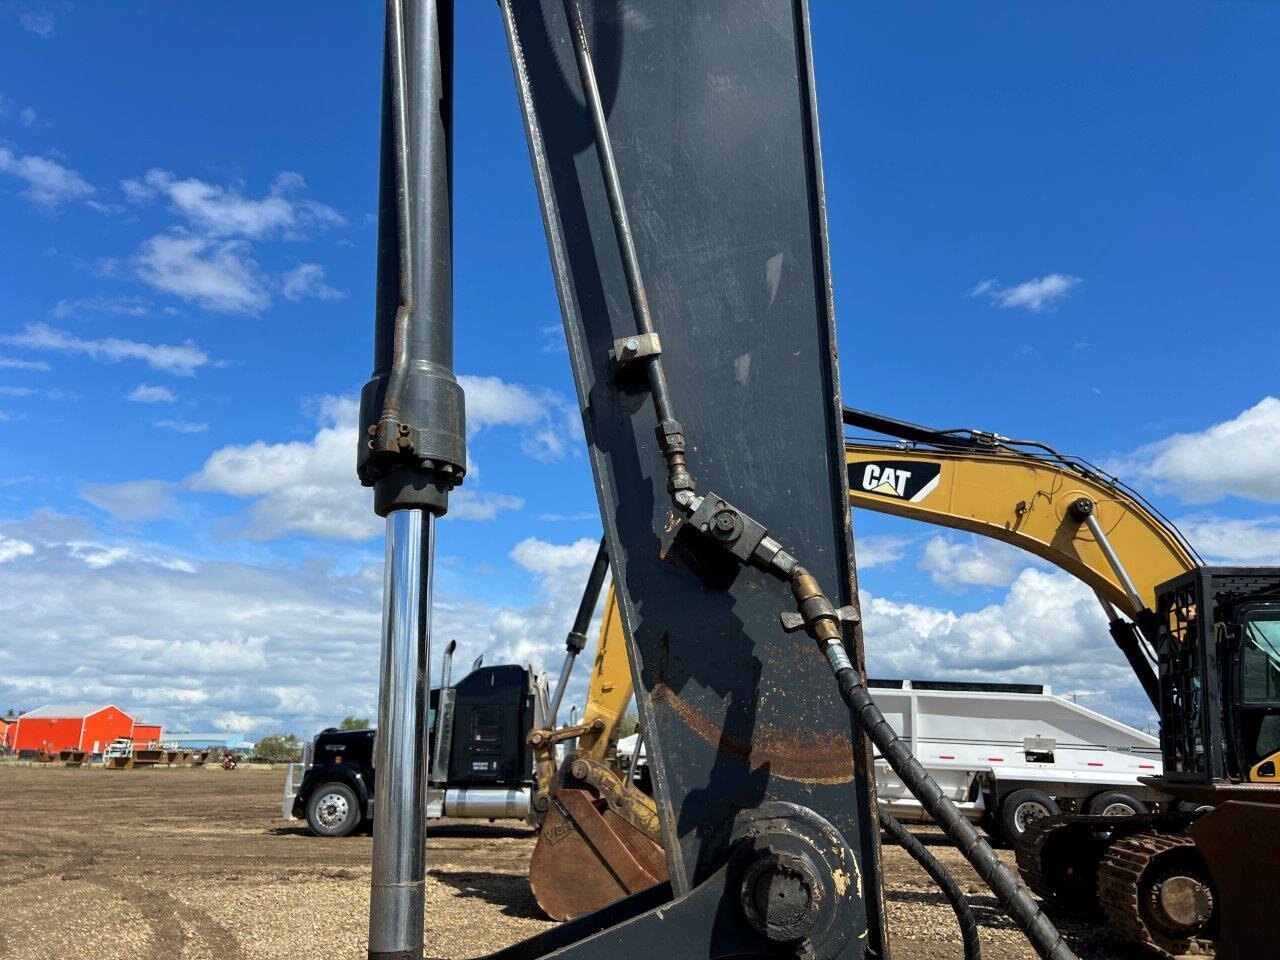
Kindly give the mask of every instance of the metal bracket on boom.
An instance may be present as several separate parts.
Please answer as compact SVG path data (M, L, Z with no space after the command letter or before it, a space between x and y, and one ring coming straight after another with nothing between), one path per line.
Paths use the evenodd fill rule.
M660 340L656 333L647 333L621 338L615 341L609 357L620 367L624 367L637 361L661 355L662 350Z
M782 611L779 616L780 622L785 632L794 633L807 628L807 624L804 617L799 613L787 611ZM846 605L835 609L835 614L842 624L852 626L860 623L861 619L853 605Z

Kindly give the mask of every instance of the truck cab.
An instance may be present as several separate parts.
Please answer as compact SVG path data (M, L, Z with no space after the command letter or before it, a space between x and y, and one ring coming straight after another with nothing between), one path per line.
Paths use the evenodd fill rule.
M547 698L545 681L527 665L478 666L455 685L447 685L430 690L428 725L428 817L528 818L534 780L533 759L525 738L544 722ZM314 835L337 837L349 835L371 820L377 784L374 766L376 731L327 728L308 745L301 764L291 765L286 779L283 812L286 819L305 819Z

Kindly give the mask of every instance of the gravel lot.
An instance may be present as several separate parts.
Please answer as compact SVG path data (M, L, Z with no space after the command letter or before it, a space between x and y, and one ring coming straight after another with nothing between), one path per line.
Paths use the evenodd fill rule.
M118 771L0 764L0 874L5 880L0 914L0 956L9 960L292 960L314 957L364 959L371 843L369 836L323 841L278 818L282 771L169 769ZM445 959L477 957L549 927L529 893L525 871L534 840L524 827L443 821L433 826L429 840L428 938L431 952ZM950 960L961 957L953 920L946 903L903 851L887 847L884 872L895 960ZM992 960L1033 960L1034 955L951 849L939 844L931 848L967 882L983 927L984 955ZM1138 958L1093 922L1062 923L1083 959Z

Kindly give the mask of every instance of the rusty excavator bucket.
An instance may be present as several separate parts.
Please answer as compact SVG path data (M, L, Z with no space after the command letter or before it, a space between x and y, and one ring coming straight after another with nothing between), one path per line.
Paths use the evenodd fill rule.
M555 720L574 660L586 645L586 632L600 596L608 566L608 556L602 543L587 583L575 622L566 641L566 658L549 711L548 727L529 734L538 785L533 804L540 821L540 833L530 863L530 885L541 908L552 918L563 921L587 914L629 895L667 880L668 870L655 801L618 772L610 759L627 705L632 696L632 681L616 594L609 588L590 674L582 724L556 728ZM560 763L555 762L555 745L574 741L577 747Z
M588 758L578 752L560 766L530 864L530 884L539 905L551 918L562 921L590 913L622 898L667 880L668 872L655 801L613 771L607 763Z

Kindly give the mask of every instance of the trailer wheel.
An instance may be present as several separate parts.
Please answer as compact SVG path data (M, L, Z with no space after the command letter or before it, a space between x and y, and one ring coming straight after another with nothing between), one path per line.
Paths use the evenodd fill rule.
M1045 818L1059 815L1061 811L1056 801L1046 793L1033 789L1020 789L1011 793L1002 800L999 811L999 822L1005 837L1010 842L1016 844L1034 821Z
M1120 791L1108 791L1099 794L1090 799L1087 806L1088 815L1115 817L1124 817L1149 813L1145 803Z
M316 835L327 837L344 837L352 833L360 825L362 818L359 801L351 787L341 782L329 782L320 785L313 791L306 808L308 824Z

